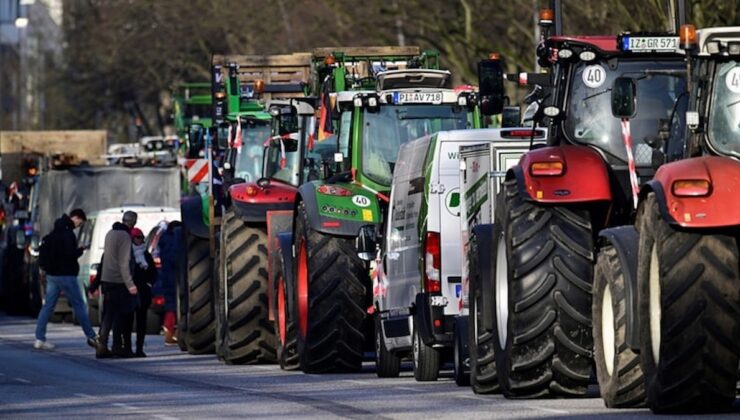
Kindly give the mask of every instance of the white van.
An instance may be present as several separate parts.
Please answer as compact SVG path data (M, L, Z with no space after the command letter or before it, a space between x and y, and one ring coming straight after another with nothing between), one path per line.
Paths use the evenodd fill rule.
M460 146L504 141L523 132L531 133L531 129L504 128L444 131L409 142L401 146L394 171L388 214L384 223L380 252L373 265L373 283L374 303L377 311L376 334L376 362L379 376L397 376L401 357L410 352L414 361L414 377L420 381L437 380L441 358L450 356L453 343L455 320L461 309L459 304L462 291L460 164L458 155Z
M78 260L80 267L78 278L84 296L86 297L90 282L97 273L95 265L99 263L104 249L104 240L106 235L111 229L114 223L122 220L123 213L130 210L136 212L138 216L136 226L146 235L162 221L181 221L180 209L169 207L128 206L112 208L90 213L86 222L81 231L79 241L81 245L89 247ZM99 305L97 299L89 299L88 305L91 321L96 325L100 317Z

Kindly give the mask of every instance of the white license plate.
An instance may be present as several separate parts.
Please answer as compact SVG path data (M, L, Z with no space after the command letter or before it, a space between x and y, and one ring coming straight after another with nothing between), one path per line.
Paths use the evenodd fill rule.
M679 49L679 37L625 37L623 40L623 49L627 51L636 52L670 51L675 51Z
M395 103L398 104L421 103L425 103L438 104L442 103L443 96L442 92L396 92L394 95Z

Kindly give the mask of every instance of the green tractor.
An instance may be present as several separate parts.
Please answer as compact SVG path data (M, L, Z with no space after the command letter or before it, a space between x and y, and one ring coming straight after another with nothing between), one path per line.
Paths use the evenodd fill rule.
M211 85L207 82L190 82L178 85L173 93L174 107L174 124L178 138L187 142L188 148L188 158L197 158L204 155L204 131L212 126L211 112L212 104Z
M275 307L278 334L286 345L292 345L301 367L305 372L355 371L360 368L365 348L372 349L372 290L368 261L358 257L358 245L369 240L367 225L380 226L386 214L392 174L400 144L442 130L481 127L481 120L475 92L452 89L450 72L439 70L437 53L422 53L416 48L383 47L366 49L316 50L315 57L325 52L326 60L314 69L315 87L322 94L318 132L326 131L330 121L337 126L331 130L337 137L336 147L322 164L322 179L305 183L299 187L294 206L292 230L279 235L283 275L277 277Z

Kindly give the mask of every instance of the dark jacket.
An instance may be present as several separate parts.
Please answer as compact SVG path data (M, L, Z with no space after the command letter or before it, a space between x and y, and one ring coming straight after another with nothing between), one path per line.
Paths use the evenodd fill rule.
M159 253L161 261L161 266L159 274L161 291L165 299L165 311L176 311L177 307L177 284L178 272L182 269L181 265L185 254L185 250L182 242L181 227L169 227L162 235L159 242Z
M139 306L146 307L151 306L152 294L152 286L155 282L157 278L157 269L153 258L149 252L145 250L144 255L148 268L144 269L134 262L133 279L138 291L137 294L139 301Z
M70 218L65 214L55 221L53 231L43 238L42 248L41 252L48 253L49 258L45 258L44 269L48 275L59 276L77 276L79 272L78 258L82 255L83 249L78 247L77 238L74 232L74 224Z

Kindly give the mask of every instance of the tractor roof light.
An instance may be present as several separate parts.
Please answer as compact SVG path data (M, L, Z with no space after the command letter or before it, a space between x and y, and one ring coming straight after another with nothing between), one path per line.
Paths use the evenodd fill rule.
M466 94L460 94L457 99L457 104L461 107L466 107L468 104L468 95Z
M222 100L224 99L226 95L225 92L221 91L218 91L214 93L214 97L218 100Z
M539 10L539 25L542 26L549 26L553 24L554 18L554 13L552 9L546 9L548 8L544 9Z
M500 54L497 52L491 52L490 54L489 52L488 58L489 60L496 61L500 60Z
M573 50L565 48L563 49L558 50L558 58L563 59L569 59L574 56Z
M686 50L695 48L697 44L697 35L695 26L690 24L681 25L679 32L680 47Z
M564 166L563 162L559 161L547 161L543 162L533 162L530 168L530 174L533 176L561 176L564 172Z
M708 53L713 55L715 54L719 54L721 50L721 46L719 41L711 41L706 44L707 51Z
M685 117L688 128L692 130L696 130L698 127L700 123L700 117L698 112L696 111L687 111Z
M596 58L596 53L592 51L586 50L583 51L579 53L579 59L585 62L589 62L595 60Z
M327 65L334 65L336 62L336 57L332 54L328 55L324 58L324 63Z
M264 80L259 79L254 82L254 92L258 94L259 94L263 93L265 88L265 84Z
M674 196L681 197L701 197L708 196L711 191L711 183L706 180L675 180L672 185L672 191Z
M354 106L358 108L362 107L363 103L362 97L358 96L354 98L353 101Z
M367 100L368 106L369 107L374 108L378 106L378 98L375 96L369 96Z
M740 55L740 42L729 42L728 45L728 51L729 55Z

